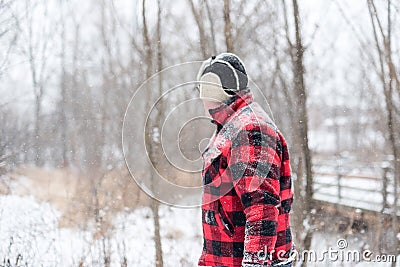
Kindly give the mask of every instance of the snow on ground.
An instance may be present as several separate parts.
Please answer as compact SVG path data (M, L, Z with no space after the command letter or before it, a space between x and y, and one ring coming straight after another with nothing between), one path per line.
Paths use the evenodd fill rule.
M10 262L10 266L56 266L78 266L80 261L84 261L84 266L103 266L102 250L103 245L102 239L95 239L90 229L72 229L58 228L59 213L47 203L40 203L32 197L23 197L11 195L0 196L0 267ZM125 254L129 266L153 267L155 254L153 238L153 223L151 210L147 208L139 208L131 212L122 212L116 216L111 229L106 235L105 245L110 254L111 266L120 266ZM160 207L160 218L163 250L165 266L197 266L197 261L201 251L201 217L199 209L180 209L164 206Z
M110 254L111 266L121 266L124 256L126 256L127 266L153 267L155 254L153 238L153 226L152 213L149 208L138 208L134 210L127 210L116 215L111 228L105 235L104 243L93 234L95 227L89 226L79 228L58 228L59 212L46 202L40 202L32 197L24 197L12 195L0 195L0 266L42 266L46 267L59 266L78 266L81 260L84 266L104 266L102 257L103 245ZM166 206L160 206L160 218L164 263L166 267L174 267L178 266L189 267L197 266L197 261L201 251L201 216L199 209L183 209ZM313 241L312 247L317 253L319 259L323 252L330 248L338 250L337 241L341 236L335 234L316 232ZM325 254L325 261L316 263L309 263L310 266L391 266L387 263L345 262L330 262ZM359 248L361 240L355 238L347 240L349 244L347 249L352 250ZM6 264L10 261L10 265Z
M59 213L46 203L38 203L31 197L21 197L10 195L0 196L0 264L9 261L13 264L20 265L26 262L31 266L55 266L60 255L60 251L57 247L57 243L58 221Z
M155 255L153 236L153 226L152 213L149 208L126 209L116 215L109 230L104 234L105 239L98 238L94 233L97 228L93 225L88 225L77 228L59 228L58 223L62 213L47 202L41 202L31 196L0 195L0 267L7 266L42 266L46 267L61 266L79 266L80 261L85 266L104 266L103 247L110 253L110 266L120 266L125 256L128 266L153 267ZM174 267L179 266L188 267L197 266L197 261L201 251L201 215L199 209L183 209L166 206L160 206L161 230L164 262L166 267ZM379 211L382 198L380 191L382 185L380 180L374 179L352 178L341 178L343 199L339 200L341 204L357 207L371 209ZM337 176L333 175L338 168L324 163L324 167L316 168L315 185L315 198L335 203L339 201L337 195ZM337 249L336 243L341 235L323 232L316 232L313 240L312 247L320 258L323 252L330 248ZM387 263L345 262L332 262L326 259L323 263L309 263L310 266L391 266ZM362 168L363 172L352 169L345 174L379 177L381 168L372 169ZM33 187L28 178L20 176L17 183L10 183L11 193L22 187L29 189ZM359 249L362 245L359 240L349 239L349 249ZM389 182L388 188L389 194L394 189ZM388 203L392 203L391 194Z

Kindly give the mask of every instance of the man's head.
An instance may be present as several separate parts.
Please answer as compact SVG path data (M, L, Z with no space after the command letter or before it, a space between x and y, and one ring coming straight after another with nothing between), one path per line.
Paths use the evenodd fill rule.
M227 100L241 90L245 89L248 84L248 77L244 65L237 55L230 53L223 53L217 56L214 56L204 61L197 75L197 80L199 83L200 98L202 99L207 110L216 107L223 102Z

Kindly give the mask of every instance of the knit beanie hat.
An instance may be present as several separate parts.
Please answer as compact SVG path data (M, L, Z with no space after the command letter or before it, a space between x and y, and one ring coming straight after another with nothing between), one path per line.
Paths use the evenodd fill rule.
M227 100L241 90L245 89L248 84L248 77L244 65L237 55L230 53L223 53L217 56L214 56L204 61L197 75L197 81L200 81L198 86L200 93L200 98L222 102Z

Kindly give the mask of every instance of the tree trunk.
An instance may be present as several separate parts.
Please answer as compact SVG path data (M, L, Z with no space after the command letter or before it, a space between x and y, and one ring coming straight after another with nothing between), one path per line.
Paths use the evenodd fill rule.
M399 156L396 134L396 126L394 116L393 89L393 82L397 82L397 75L394 69L391 58L392 58L390 44L391 34L390 1L388 1L388 34L385 36L383 29L374 4L372 0L368 0L368 8L374 36L375 43L379 57L380 77L382 84L385 98L387 122L387 126L391 148L394 159L394 179L393 184L394 190L393 191L394 196L392 216L392 230L394 235L397 234L399 225L397 214L398 209L397 205L398 199L398 185L400 170ZM377 31L374 20L374 16L379 28L383 40L384 52L379 43ZM385 57L389 72L388 77L388 84L385 77L384 58ZM397 256L400 245L399 241L396 237L394 252Z
M156 254L155 263L155 267L163 267L163 258L159 217L159 201L152 197L151 205L153 216L155 250ZM146 73L146 79L151 78L152 68L152 60L153 54L151 48L150 38L148 32L146 18L145 0L142 0L143 34L145 51ZM147 129L145 139L149 152L150 161L157 167L158 160L157 159L158 143L153 138L154 134L152 129L159 129L160 121L159 122L161 110L159 110L154 123L148 123L151 129ZM160 0L157 1L158 7L157 34L157 67L160 71L162 67L161 26L161 13ZM151 191L154 192L154 186L156 177L153 176L154 171L149 171L151 178ZM152 98L151 93L148 89L148 98L147 105L148 107ZM160 77L159 90L162 90L162 82ZM152 168L151 164L148 168ZM146 110L149 110L147 107Z
M188 0L191 8L192 13L195 19L199 33L199 36L200 46L203 58L204 59L208 58L210 56L208 50L208 44L205 32L203 20L204 15L201 13L203 13L201 8L199 8L199 12L196 11L196 8L193 2L193 0Z
M230 0L224 0L224 17L225 25L224 29L226 45L227 52L234 52L233 38L232 35L232 26L230 16Z
M207 0L205 0L205 4L207 12L208 20L209 20L210 28L211 40L212 54L216 55L217 53L216 44L215 35L214 22L212 18L212 15L211 10L209 4Z
M304 48L302 43L301 34L300 15L297 0L293 0L293 13L295 25L296 51L296 55L294 65L294 84L296 95L298 101L297 105L298 115L299 115L298 120L299 133L301 142L301 148L304 160L306 181L305 186L305 195L304 199L305 211L307 214L308 227L305 228L306 233L303 241L304 249L309 250L312 242L314 217L313 212L313 183L312 168L311 153L308 141L308 126L307 103L307 97L304 79L304 71L303 58ZM307 260L308 255L306 253L306 258L302 261L302 266L306 266L308 259Z
M282 84L283 92L289 108L289 115L292 127L290 132L291 142L293 143L291 151L291 162L293 170L292 174L294 183L294 197L293 210L296 215L292 219L295 232L294 239L298 247L303 247L303 242L305 230L304 222L306 219L307 215L304 211L306 210L305 203L306 203L304 189L304 163L301 144L302 144L302 140L299 134L299 115L297 111L296 92L292 97L289 86L287 85L284 77L282 71L279 72L280 79ZM292 62L293 73L294 75L295 59L296 59L295 48L291 40L289 29L289 25L288 14L285 0L282 0L283 12L285 25L286 39L289 49L288 49L291 62Z
M61 90L60 113L60 128L61 134L60 132L61 140L61 167L65 167L68 165L67 152L68 151L67 144L67 124L66 107L67 95L66 72L65 59L66 41L65 32L64 1L60 1L61 25L61 55L60 53L61 61L61 81L60 86Z

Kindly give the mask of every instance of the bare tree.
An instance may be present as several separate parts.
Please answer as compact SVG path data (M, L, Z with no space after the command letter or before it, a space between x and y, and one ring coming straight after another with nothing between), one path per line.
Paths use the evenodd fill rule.
M234 52L234 46L232 32L232 25L230 15L230 0L224 0L224 10L223 8L224 14L224 19L225 23L224 30L226 46L226 51L229 52Z
M47 20L43 21L39 24L36 15L42 9L42 16L47 16L48 8L46 2L41 7L38 2L25 1L26 24L24 28L19 22L18 25L19 29L22 33L26 29L27 32L25 37L27 41L23 46L21 50L24 56L27 58L30 70L31 81L35 100L34 111L34 130L32 143L33 147L32 151L35 164L39 165L43 164L42 156L41 127L42 103L44 95L45 84L49 77L47 66L49 55L48 56L49 50L53 36L56 31L57 25ZM39 25L40 31L38 32L34 32L34 28Z
M204 13L203 8L196 8L194 4L193 0L188 0L189 3L191 8L192 13L196 22L199 33L200 48L202 53L203 58L205 58L209 57L208 46L208 42L206 38L206 36L203 17L204 19Z
M159 110L154 123L148 123L148 128L146 131L145 141L148 149L151 162L157 167L157 162L158 140L154 139L155 134L159 133L160 117L161 110ZM163 265L162 248L160 231L159 210L159 202L154 198L152 198L151 208L152 206L154 229L154 236L156 255L155 261L156 267L162 267ZM143 34L146 66L146 79L150 79L152 72L153 55L146 17L146 9L145 0L143 0L142 3ZM158 1L157 22L157 66L160 71L162 67L161 24L161 12L160 1ZM154 185L156 181L156 177L152 177L154 172L150 170L152 191L154 192ZM147 106L149 107L152 98L150 90L148 90ZM162 87L162 80L160 77L159 84L159 90L161 93ZM148 168L152 168L151 164ZM149 111L149 108L145 109Z
M0 40L7 40L8 45L7 45L4 53L2 53L0 60L0 79L7 66L9 62L10 55L17 42L18 36L18 26L17 28L18 18L13 13L12 9L15 4L16 0L1 0L0 3Z
M67 136L68 126L66 105L67 97L67 82L66 59L66 38L65 15L65 10L64 1L60 0L60 5L61 25L60 36L61 43L60 60L61 76L60 80L61 98L59 107L60 109L60 124L61 146L61 153L62 161L61 166L64 167L68 166L67 152L68 150Z
M211 10L209 4L207 0L204 0L207 12L207 15L210 27L211 40L212 54L214 54L214 56L217 52L215 36L216 36L214 27L214 23Z
M296 213L301 216L295 226L301 229L296 229L298 233L303 233L304 238L297 237L301 243L300 247L309 250L311 246L314 219L313 210L313 185L312 162L311 152L309 147L307 101L307 92L304 77L305 69L303 61L304 53L304 47L302 42L301 25L301 20L299 8L297 0L292 0L293 10L294 26L295 38L295 42L292 42L289 32L289 26L285 1L282 1L284 9L285 21L286 37L289 48L289 54L291 58L293 71L294 87L294 98L296 101L292 103L296 109L296 113L292 113L295 127L297 133L294 137L294 143L297 161L296 176L295 195L297 200L295 205ZM306 266L308 259L304 258L301 266ZM289 93L286 93L288 101L292 101ZM304 221L307 226L304 228ZM305 181L302 177L305 176Z
M379 63L379 76L382 83L384 98L385 96L385 104L387 120L387 128L390 142L391 150L394 160L394 173L393 188L394 192L393 209L392 213L393 221L392 225L393 233L397 233L399 225L398 224L398 190L400 169L398 139L397 134L400 128L395 118L395 104L393 100L393 85L395 84L398 90L399 82L396 70L392 60L391 37L391 0L388 1L387 14L388 21L387 28L387 34L385 34L380 17L379 16L373 0L368 0L368 6L375 44L378 53ZM393 252L397 254L400 246L398 239L396 239L396 245ZM387 67L385 68L384 63L386 60ZM379 34L382 41L379 41Z

